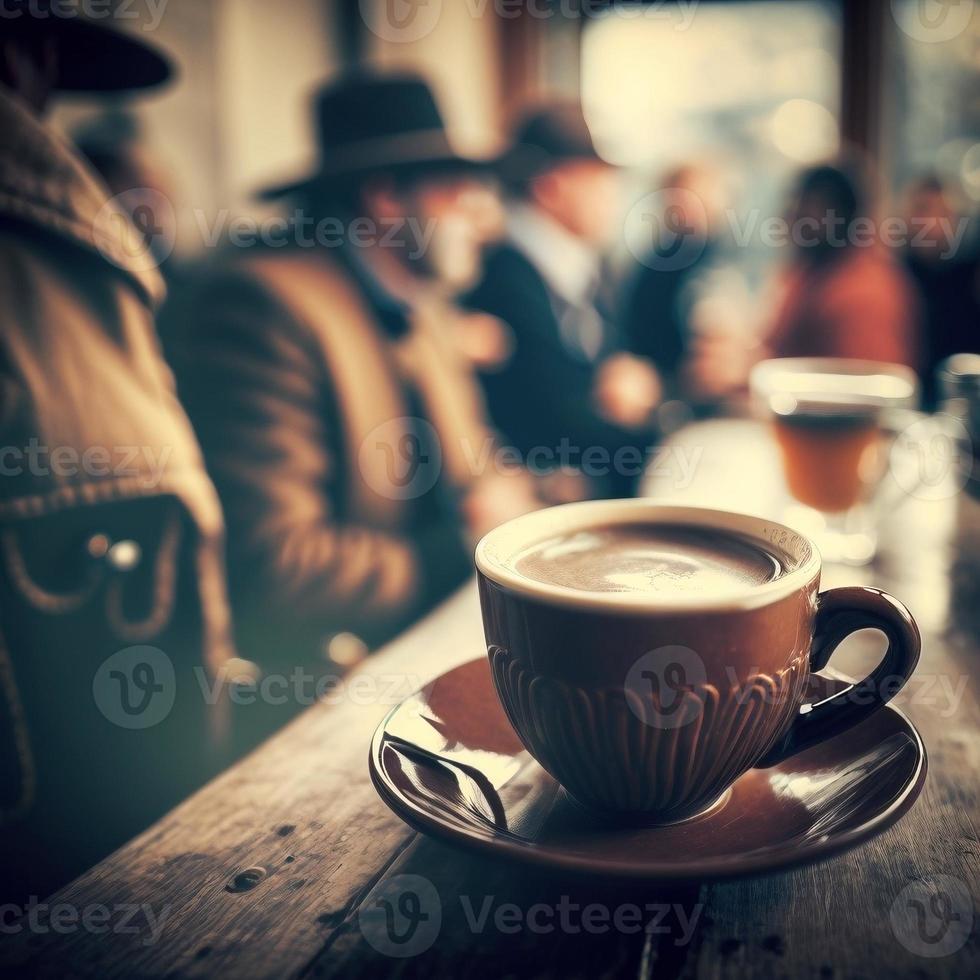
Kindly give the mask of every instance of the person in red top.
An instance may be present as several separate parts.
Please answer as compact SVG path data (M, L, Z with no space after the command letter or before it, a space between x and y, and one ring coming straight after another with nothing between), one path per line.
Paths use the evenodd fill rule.
M805 171L799 179L790 218L794 253L777 286L778 298L767 342L773 357L816 356L866 359L918 367L917 298L914 287L898 262L878 242L859 179L851 172L839 167L821 166Z

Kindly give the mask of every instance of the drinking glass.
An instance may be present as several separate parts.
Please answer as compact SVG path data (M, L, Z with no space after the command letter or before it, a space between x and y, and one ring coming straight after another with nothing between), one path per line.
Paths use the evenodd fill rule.
M786 483L792 498L783 520L812 538L827 561L858 565L871 561L877 549L877 523L884 504L881 485L888 466L890 446L918 403L918 381L913 371L901 365L858 360L825 358L788 358L763 361L752 370L750 386L755 403L770 420L782 459Z

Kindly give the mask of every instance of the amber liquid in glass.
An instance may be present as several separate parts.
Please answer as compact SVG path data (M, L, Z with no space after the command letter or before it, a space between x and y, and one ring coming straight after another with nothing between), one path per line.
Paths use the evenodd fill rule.
M802 412L776 417L774 421L776 437L782 454L787 482L791 493L799 502L826 513L845 512L862 501L879 465L879 426L877 418L869 412L811 413Z

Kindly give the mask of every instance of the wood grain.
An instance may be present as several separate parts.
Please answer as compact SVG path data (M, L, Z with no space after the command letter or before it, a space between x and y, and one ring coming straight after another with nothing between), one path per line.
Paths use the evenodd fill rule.
M825 864L738 882L664 891L549 875L479 858L416 835L382 805L370 783L365 762L370 735L396 695L483 649L475 592L468 588L357 671L377 684L375 700L351 694L339 703L315 707L120 851L50 899L80 908L147 904L163 923L156 941L146 925L136 934L10 931L0 942L3 973L24 976L219 976L250 977L381 975L406 977L441 976L787 978L980 977L980 944L976 925L963 946L947 957L925 958L906 947L916 937L891 927L890 912L935 875L950 875L972 895L973 906L953 909L963 917L977 910L980 854L976 825L980 795L980 707L976 698L980 648L980 505L963 497L933 501L911 499L895 509L885 525L883 554L871 569L827 569L823 585L874 584L893 592L915 612L925 639L917 683L898 698L924 737L930 756L930 775L921 799L901 822L878 838ZM768 449L760 433L713 424L694 427L682 436L703 454L694 485L656 493L747 510L759 502ZM399 875L421 875L437 894L441 923L431 944L409 957L394 958L376 950L361 918ZM630 904L644 915L639 929L596 928L538 928L542 911L591 904L612 912ZM877 635L855 636L833 663L845 670L860 672L881 652ZM717 479L734 444L745 481ZM505 913L508 902L517 906L517 928Z
M281 976L300 973L365 892L410 842L414 834L380 802L367 775L367 748L375 727L396 702L425 681L483 649L476 591L470 586L347 679L347 691L364 690L337 704L316 704L276 736L120 850L50 900L83 909L93 905L147 904L165 925L158 941L152 943L147 928L134 935L94 934L79 930L66 934L21 932L4 937L0 960L8 971L55 977L66 970L89 976L214 976ZM236 875L249 868L265 868L264 878L247 891L227 890ZM356 678L374 678L379 698L370 702L371 683Z

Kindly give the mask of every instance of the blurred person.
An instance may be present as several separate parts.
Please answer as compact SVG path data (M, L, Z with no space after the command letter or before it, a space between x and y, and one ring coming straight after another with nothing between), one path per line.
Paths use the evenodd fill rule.
M861 228L870 225L871 206L861 180L854 167L822 165L804 171L797 182L789 217L793 237L792 256L777 282L775 314L765 337L773 356L813 356L854 358L902 364L917 368L919 363L915 290L904 271L873 234L867 242Z
M471 308L491 315L506 325L509 336L502 360L480 371L492 419L508 443L529 459L560 460L548 484L551 497L624 496L633 492L652 430L651 419L660 397L660 382L648 363L626 353L619 328L601 308L602 255L615 229L619 206L618 172L598 155L579 105L555 104L531 112L516 129L511 147L501 162L501 172L509 195L506 238L488 251L482 280L463 300ZM584 454L599 451L607 461L589 465ZM573 451L562 456L563 445Z
M220 507L158 345L152 317L163 287L139 235L71 145L41 120L51 97L62 92L142 89L160 85L172 74L168 60L155 49L73 9L62 17L57 6L3 0L0 34L0 388L0 690L0 892L6 900L47 894L138 832L199 785L222 761L217 707L210 711L197 686L202 666L218 675L231 656L221 549Z
M785 266L774 275L764 307L769 310L757 340L727 331L701 333L692 348L687 370L693 386L719 400L737 400L744 392L751 366L763 357L843 357L919 366L916 291L908 276L878 240L861 180L854 167L824 165L805 170L798 179L787 215L790 254Z
M747 341L743 323L737 321L733 292L742 293L745 284L731 281L731 270L722 266L720 231L725 197L719 176L709 166L688 163L666 172L658 196L662 206L653 247L626 281L623 320L630 351L653 362L663 380L666 398L677 399L707 411L745 377L751 345ZM720 278L724 279L724 297L713 296ZM715 359L711 352L725 348L725 357Z
M240 644L263 662L318 664L329 670L341 635L345 663L352 649L368 650L416 618L471 574L471 545L487 529L536 505L526 479L496 467L478 387L455 340L461 314L446 298L475 277L482 242L472 197L486 192L478 163L456 154L429 86L418 77L357 72L325 85L314 102L322 162L317 173L303 180L267 190L264 198L293 202L293 222L286 247L244 249L211 265L166 317L179 388L196 426L229 523L229 575Z
M950 191L936 174L925 174L911 182L905 193L905 214L910 233L903 255L905 267L918 287L920 297L922 350L921 376L924 404L933 409L937 400L936 367L946 358L958 352L980 353L980 251L968 217L952 202Z

